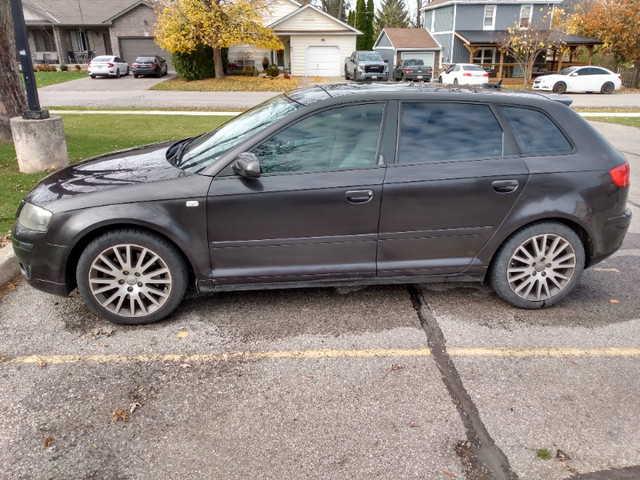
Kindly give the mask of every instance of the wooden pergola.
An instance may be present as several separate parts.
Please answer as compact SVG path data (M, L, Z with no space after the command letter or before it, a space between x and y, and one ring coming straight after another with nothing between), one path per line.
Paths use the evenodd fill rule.
M547 52L546 65L546 72L556 72L567 66L585 64L576 61L575 57L583 47L588 53L588 60L586 64L591 64L595 46L603 43L598 40L577 35L568 35L557 32L559 47L554 47L549 50L553 53L550 61ZM506 51L499 46L499 39L508 35L508 31L477 31L456 31L455 35L469 52L469 63L474 63L474 58L477 51L482 48L495 48L499 54L499 63L483 63L478 65L498 68L496 79L502 79L506 68L516 65L512 62L505 63ZM564 62L564 54L569 52L569 60Z

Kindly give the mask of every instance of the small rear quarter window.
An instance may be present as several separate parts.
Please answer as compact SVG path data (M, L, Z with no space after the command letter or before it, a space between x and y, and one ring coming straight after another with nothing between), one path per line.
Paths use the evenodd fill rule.
M546 115L540 111L522 107L502 106L500 109L504 117L509 124L518 144L519 147L523 154L532 155L559 154L572 152L573 148L569 141L555 123Z

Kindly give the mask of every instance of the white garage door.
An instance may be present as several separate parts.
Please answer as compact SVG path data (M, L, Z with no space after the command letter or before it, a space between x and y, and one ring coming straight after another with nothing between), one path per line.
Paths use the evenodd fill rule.
M340 50L338 46L308 46L306 52L306 76L340 76Z
M122 36L119 40L121 52L121 57L131 65L135 60L137 56L146 55L158 55L167 61L168 70L174 70L171 61L171 53L162 49L154 42L153 38L145 37L132 37L122 38Z
M430 66L434 69L434 58L435 54L432 52L401 52L401 60L408 59L422 59L425 65Z

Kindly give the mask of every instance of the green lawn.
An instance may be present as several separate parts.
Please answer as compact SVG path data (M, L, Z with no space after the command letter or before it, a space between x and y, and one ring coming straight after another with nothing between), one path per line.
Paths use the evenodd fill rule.
M585 118L588 120L595 121L611 123L615 123L628 126L640 128L640 117L590 117L586 116Z
M200 134L214 128L230 118L213 116L174 116L93 114L89 115L63 115L67 144L71 162L119 149L166 140L184 138ZM12 227L16 210L22 197L31 189L36 182L45 177L47 173L27 174L19 173L12 141L0 141L0 238L6 235Z
M36 82L37 87L43 87L73 80L81 78L85 78L89 75L85 72L68 71L66 72L35 72L35 76Z

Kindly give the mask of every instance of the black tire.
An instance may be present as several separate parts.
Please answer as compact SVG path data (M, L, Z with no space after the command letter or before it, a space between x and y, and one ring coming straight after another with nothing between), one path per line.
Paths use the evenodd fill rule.
M349 80L350 78L349 74L346 68L345 69L344 73L345 79L345 80Z
M116 78L120 78L121 74L120 76L120 70L118 69L117 68L115 76Z
M91 80L92 79L95 79L96 77L96 75L92 75L94 74L90 75Z
M156 77L161 78L162 76L162 72L160 68L158 68L158 70L156 72Z
M130 74L130 70L128 66L125 74L125 76L128 76Z
M614 87L613 83L609 82L606 82L606 83L602 85L600 92L603 94L611 94L614 90L615 87Z
M566 92L567 87L565 83L563 82L557 82L553 87L552 92L558 94L562 94Z
M459 83L457 78L454 78L453 84L455 85L459 85L457 84Z
M442 84L443 82L442 76L439 76L438 81L438 83Z
M496 293L507 302L516 307L528 309L537 309L553 305L561 301L575 288L583 272L585 261L585 253L583 244L578 235L566 225L553 222L540 222L524 227L506 240L495 255L488 276L488 281Z
M188 269L182 254L164 238L138 229L122 229L103 234L91 241L81 254L78 264L76 275L79 292L92 310L102 317L115 323L129 325L147 324L159 321L173 312L183 298L188 280Z
M133 73L134 78L138 78L139 76L139 75L134 73L134 75Z

